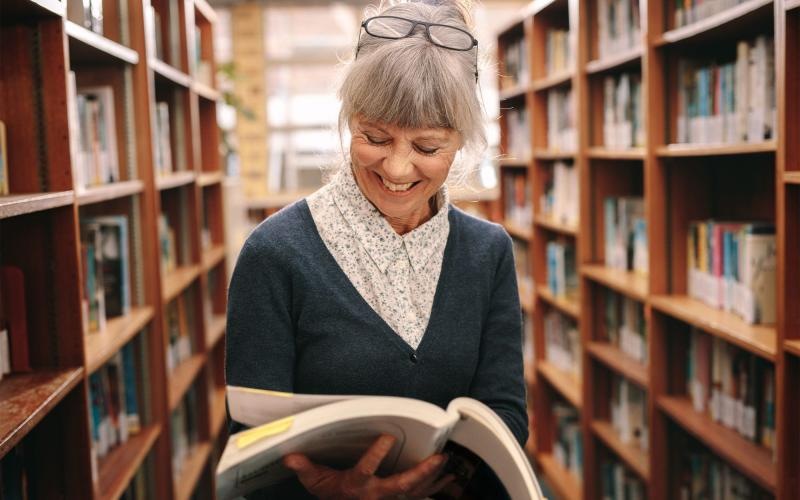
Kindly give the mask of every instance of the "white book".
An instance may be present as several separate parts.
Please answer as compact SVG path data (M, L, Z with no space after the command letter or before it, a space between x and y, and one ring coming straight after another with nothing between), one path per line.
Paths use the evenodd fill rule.
M81 128L81 134L88 134L88 146L90 150L91 163L89 171L92 175L86 175L87 185L112 183L120 181L120 172L118 156L114 92L111 86L82 87L78 89L78 94L82 95L89 105L86 112L90 114L86 120L80 120L80 124L85 128Z
M239 497L255 490L272 486L294 475L280 463L282 456L297 452L306 454L312 461L336 467L351 467L380 434L391 434L398 440L383 462L378 472L386 474L407 470L430 455L465 448L479 457L492 469L512 499L541 499L542 495L529 460L506 425L490 408L472 398L457 398L444 410L430 403L408 398L372 396L322 396L284 393L228 386L227 395L231 419L253 428L230 436L217 467L217 496L223 500Z

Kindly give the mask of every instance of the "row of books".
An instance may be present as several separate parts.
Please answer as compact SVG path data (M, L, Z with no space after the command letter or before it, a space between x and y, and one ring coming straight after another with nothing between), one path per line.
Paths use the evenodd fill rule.
M172 457L172 469L175 483L177 483L183 470L183 467L193 447L198 443L199 437L199 426L197 416L198 407L197 405L198 401L195 388L194 386L189 389L179 405L172 413L170 419L170 430Z
M572 56L572 47L571 47L569 30L565 29L548 29L546 33L545 44L545 68L547 75L556 74L573 69Z
M170 114L168 102L156 102L156 114L155 127L156 135L154 143L154 166L156 174L160 176L164 176L173 172L173 167L171 143L170 128Z
M677 74L678 89L677 104L677 142L702 144L719 143L759 142L775 137L776 108L774 70L774 44L772 35L759 35L755 39L739 41L736 47L736 56L734 60L703 60L682 58L678 61Z
M617 293L609 289L605 289L604 298L604 326L607 341L641 364L648 364L648 344L647 323L645 317L644 304Z
M573 151L577 148L576 124L575 124L573 92L571 87L557 88L549 90L547 94L547 147L554 150Z
M610 416L612 426L624 444L631 445L647 451L649 447L649 436L647 412L647 396L646 391L622 377L615 375L610 379L611 387Z
M532 292L533 288L532 270L529 257L529 247L527 242L518 238L512 237L512 242L518 285L521 297L529 297Z
M555 310L549 310L544 317L545 359L562 372L571 374L579 381L582 373L580 335L575 321Z
M501 90L506 90L517 86L526 84L530 79L528 47L524 37L521 37L508 42L503 48L502 58L504 65L504 69L503 78L500 79Z
M647 225L645 214L644 199L640 197L609 197L604 200L604 262L607 267L627 271L631 271L644 275L648 274L649 260Z
M675 27L680 27L697 22L734 7L739 4L744 3L749 0L683 0L679 2L675 2L674 21Z
M647 497L645 489L645 485L641 478L628 469L622 462L609 457L604 459L600 463L601 500L645 500Z
M598 0L597 6L597 22L598 30L597 34L598 52L600 58L606 58L641 45L641 37L639 0Z
M504 216L506 221L522 228L530 228L533 218L533 205L531 189L531 184L527 179L525 171L513 169L515 170L508 170L503 173L504 190Z
M152 482L152 476L147 469L147 465L143 465L136 473L134 477L120 497L120 500L146 500L152 498L154 489Z
M178 297L167 305L166 312L167 337L166 356L167 369L170 373L183 362L190 358L195 350L192 334L195 330L195 320L192 297L193 290L191 290L186 294Z
M104 29L104 17L103 0L72 0L67 3L67 15L69 20L102 36Z
M775 450L775 370L772 364L752 354L696 329L692 329L689 340L686 369L687 392L696 411L706 414L715 421L736 431L744 437L771 450Z
M89 187L121 181L117 141L117 132L114 88L109 85L101 85L86 87L77 87L75 71L70 71L68 78L68 120L72 162L76 189L81 190Z
M540 200L540 208L542 213L562 224L570 226L577 226L579 218L579 186L578 171L571 162L555 161L550 169L550 174L545 182L545 191Z
M613 149L625 149L635 147L643 147L645 143L645 129L643 118L641 75L637 73L623 73L616 76L608 76L604 78L603 123L603 143L606 148Z
M555 402L552 409L555 426L555 431L553 449L553 456L558 463L578 478L582 478L583 464L583 447L579 413L573 406L560 402Z
M558 238L547 243L546 250L547 274L547 283L550 290L556 296L570 299L574 299L577 295L578 283L576 258L575 243L565 238Z
M180 10L179 0L166 0L149 7L149 14L153 21L153 33L154 39L151 40L151 44L155 49L155 55L159 60L167 62L179 69L181 59ZM166 18L169 23L165 32L162 20ZM165 33L167 37L168 47L164 45L164 37ZM167 9L167 12L162 12L163 7ZM165 50L169 51L168 55Z
M708 220L689 223L687 247L688 283L688 294L715 308L737 314L750 324L773 324L776 319L776 244L774 223L768 222L729 222Z
M202 45L203 47L203 30L199 27L195 25L195 41L194 76L197 81L209 86L213 86L213 79L211 62L203 58Z
M135 349L134 343L128 343L105 364L89 376L88 397L91 426L92 448L94 462L106 456L110 451L126 442L130 437L140 431L141 423Z
M131 307L128 217L123 215L108 215L110 216L86 217L81 219L81 259L83 274L83 287L82 300L84 328L85 334L105 330L106 319L128 314Z
M530 121L529 114L525 106L522 105L517 108L511 108L505 111L506 121L506 155L512 158L520 160L526 160L531 157L531 150Z
M687 436L683 438L687 440L685 452L677 462L679 469L676 479L676 494L679 498L689 500L764 500L773 499L774 496L763 490L697 442Z
M160 259L162 271L166 273L175 270L178 266L178 256L176 242L176 236L175 231L166 214L160 213L158 222L160 255Z
M27 310L25 296L25 278L21 269L14 266L0 266L0 381L5 374L27 372L31 369L30 363L28 338Z

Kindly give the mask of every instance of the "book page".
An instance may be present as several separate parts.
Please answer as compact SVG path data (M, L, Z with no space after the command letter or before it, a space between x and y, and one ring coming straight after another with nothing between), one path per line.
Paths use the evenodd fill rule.
M231 418L235 421L251 427L257 426L335 402L359 398L364 396L330 395L308 395L231 386L226 386L227 398Z
M478 455L494 472L502 483L511 499L539 499L543 497L529 460L511 432L495 412L478 401L468 398L458 398L449 404L448 411L457 411L460 417L448 439Z
M232 498L275 484L294 475L282 466L281 458L287 454L297 452L306 454L314 462L338 468L350 468L381 433L393 434L398 442L383 463L379 472L385 474L406 470L441 449L457 417L432 404L412 399L384 397L365 397L325 405L236 434L230 437L217 468L217 493L220 498Z

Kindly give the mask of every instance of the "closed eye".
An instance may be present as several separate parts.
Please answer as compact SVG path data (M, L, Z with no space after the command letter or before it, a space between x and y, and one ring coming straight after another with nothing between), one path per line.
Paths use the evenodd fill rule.
M436 154L439 150L441 148L432 148L424 147L419 145L415 145L415 148L421 153L427 155L431 155Z
M371 144L378 145L383 145L388 144L389 140L390 139L383 139L374 137L367 134L364 134L367 139Z

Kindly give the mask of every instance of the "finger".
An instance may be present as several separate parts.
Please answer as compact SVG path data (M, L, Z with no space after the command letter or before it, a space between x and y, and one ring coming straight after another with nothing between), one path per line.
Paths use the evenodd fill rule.
M306 489L310 489L320 481L321 475L321 468L309 460L304 454L294 453L283 457L282 463L287 468L295 472L299 480Z
M427 458L414 467L403 472L391 476L382 481L382 485L390 495L400 493L408 494L419 487L431 478L435 479L446 459L444 455L438 454Z
M364 479L374 475L378 469L382 461L390 451L396 442L394 436L388 434L384 434L375 440L368 450L361 457L353 469L353 472L358 476Z
M431 473L427 475L426 479L415 486L412 491L412 496L424 498L430 495L421 493L426 492L431 488L434 483L443 478L443 472L447 463L448 455L440 455L444 459ZM435 455L430 458L436 457Z

